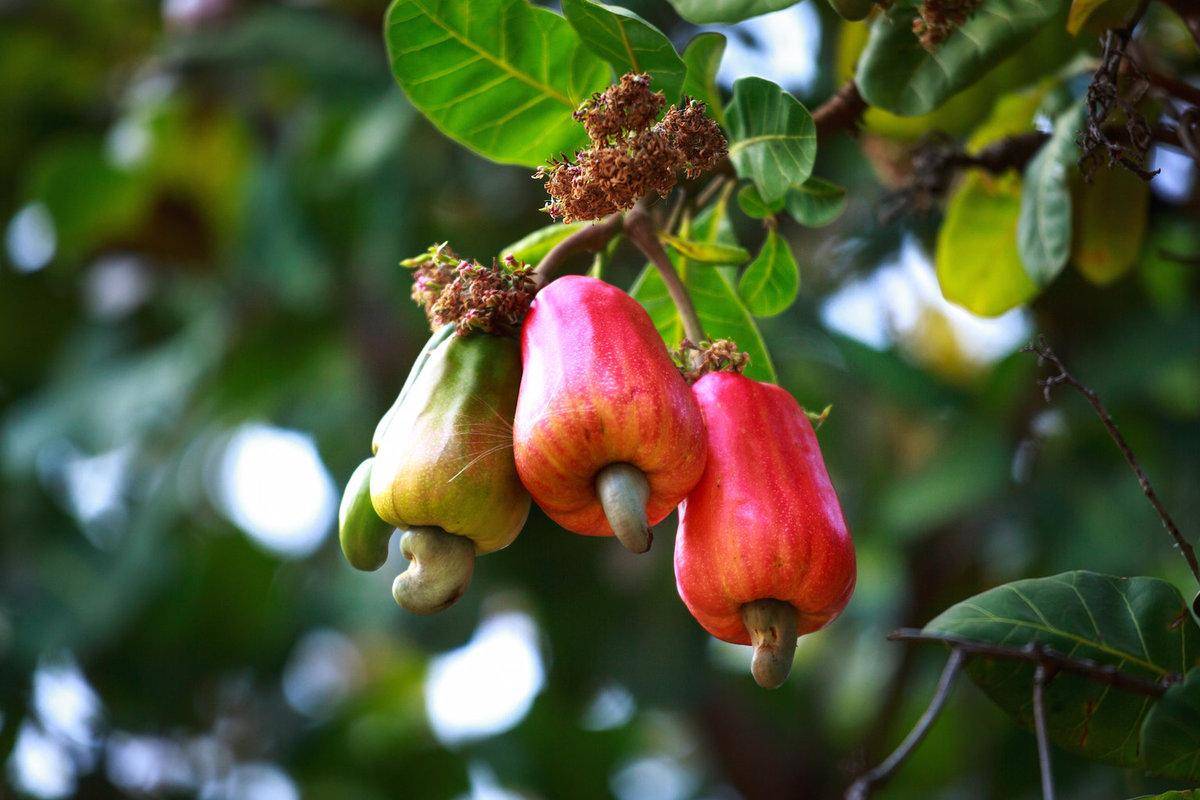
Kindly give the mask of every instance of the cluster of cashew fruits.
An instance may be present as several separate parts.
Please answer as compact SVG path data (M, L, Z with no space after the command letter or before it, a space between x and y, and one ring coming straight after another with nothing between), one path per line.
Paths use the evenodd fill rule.
M758 684L771 689L787 678L798 637L823 627L845 607L855 583L855 551L807 414L785 390L740 375L744 359L713 359L708 369L680 371L644 309L623 291L594 277L566 276L547 285L514 316L508 303L511 325L480 330L461 321L476 313L469 298L492 295L473 289L449 304L462 316L439 327L419 356L395 403L378 424L370 457L353 473L341 504L340 539L347 561L362 570L382 567L394 528L402 531L401 550L410 563L392 586L397 603L416 614L431 614L452 604L468 587L476 556L506 547L523 528L532 499L560 526L585 536L614 536L634 554L650 549L652 527L678 507L680 521L674 557L678 591L689 611L710 634L729 642L754 646L752 672Z

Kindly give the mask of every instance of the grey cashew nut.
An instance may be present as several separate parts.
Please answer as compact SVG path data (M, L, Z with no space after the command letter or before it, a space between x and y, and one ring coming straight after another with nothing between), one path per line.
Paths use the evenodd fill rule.
M620 542L633 553L644 553L651 547L652 533L648 524L645 507L649 497L649 484L643 472L633 465L626 463L615 463L604 467L598 474L596 480L596 492L611 528Z
M475 545L469 538L449 533L438 527L415 527L404 532L401 541L401 552L410 562L409 567L395 579L392 589L393 597L400 606L415 614L430 615L447 608L460 598L469 586L475 562Z
M742 619L749 633L754 650L751 672L756 682L762 687L768 689L777 688L785 681L790 671L797 644L797 611L791 604L775 599L763 599L744 604L741 609Z

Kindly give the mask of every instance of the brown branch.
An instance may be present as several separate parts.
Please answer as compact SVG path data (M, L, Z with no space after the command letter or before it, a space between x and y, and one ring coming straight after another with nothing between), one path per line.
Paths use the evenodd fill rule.
M954 649L951 654L940 677L936 691L929 705L917 723L897 748L879 765L857 778L845 794L845 800L865 800L873 789L883 785L896 771L922 741L944 706L965 658L964 651Z
M1196 581L1200 585L1200 565L1193 547L1182 534L1156 493L1145 471L1096 392L1073 376L1043 338L1040 337L1022 349L1037 355L1041 361L1050 363L1059 373L1039 381L1045 398L1049 403L1052 389L1063 384L1069 385L1081 394L1090 404L1136 477L1143 493L1149 501L1189 567Z
M1200 106L1200 89L1176 77L1142 66L1140 68L1148 83L1153 87L1173 97L1184 101L1194 106Z
M698 343L706 338L697 313L687 290L660 242L654 224L646 210L643 201L639 203L625 215L624 228L628 237L657 268L682 320L685 336L692 341Z
M1137 694L1154 697L1162 696L1169 686L1179 681L1182 677L1177 674L1169 674L1156 681L1135 676L1119 671L1115 666L1101 663L1088 659L1066 656L1050 648L1035 644L1031 644L1020 648L984 643L952 635L926 632L922 630L902 628L892 632L887 638L892 641L944 644L967 655L1021 661L1036 664L1045 664L1048 668L1080 676L1092 681Z
M838 91L814 110L812 114L818 137L827 136L843 130L854 130L868 106L853 80L849 80Z
M558 243L545 255L534 270L533 277L539 288L549 281L559 269L564 261L572 255L579 252L596 252L604 248L612 238L622 230L623 216L618 213L580 229Z
M1047 682L1053 677L1053 673L1044 662L1039 662L1035 670L1032 693L1034 721L1042 788L1043 800L1055 800L1055 792L1044 705L1044 693Z

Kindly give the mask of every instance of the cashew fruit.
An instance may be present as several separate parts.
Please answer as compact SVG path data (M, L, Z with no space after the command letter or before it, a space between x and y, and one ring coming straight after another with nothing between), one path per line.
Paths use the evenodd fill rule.
M772 689L786 678L798 636L820 629L838 615L848 602L855 584L856 568L853 544L811 424L802 407L783 389L729 372L714 372L703 376L691 387L705 417L709 459L699 482L682 503L674 557L677 590L690 612L709 633L726 642L755 645L753 675L761 685Z
M478 333L455 335L439 331L431 341L434 346L423 353L400 396L376 433L377 450L370 472L370 498L379 519L405 531L400 547L411 564L392 586L397 602L414 613L433 613L453 603L467 589L475 556L497 550L510 544L525 524L531 499L518 478L513 458L512 423L521 373L519 343L511 337Z
M525 486L550 517L570 531L591 536L616 536L630 550L641 553L650 547L650 526L666 517L699 479L705 464L706 448L702 418L695 399L672 362L659 335L645 310L624 292L594 277L566 276L550 284L537 295L522 327L522 379L514 426L514 446L517 469Z

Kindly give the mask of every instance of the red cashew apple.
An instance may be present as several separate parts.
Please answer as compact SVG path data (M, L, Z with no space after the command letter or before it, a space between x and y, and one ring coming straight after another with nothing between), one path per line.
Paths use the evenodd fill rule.
M651 544L650 526L664 519L695 485L705 467L706 445L702 417L695 398L671 361L664 344L645 310L623 291L599 279L569 275L551 283L536 296L522 329L523 372L514 422L515 461L520 478L538 504L561 526L583 535L616 536L632 552L644 552Z
M783 389L730 372L712 372L699 379L692 388L707 422L708 458L703 476L682 504L674 560L678 591L691 613L706 630L723 641L755 646L752 671L758 684L771 689L786 680L798 636L821 629L844 609L855 586L856 570L853 543L821 455L813 427L800 405Z

